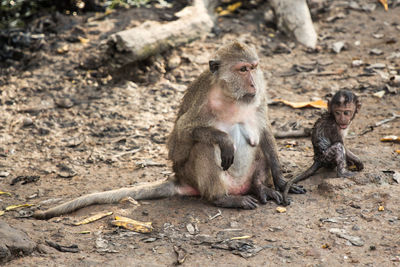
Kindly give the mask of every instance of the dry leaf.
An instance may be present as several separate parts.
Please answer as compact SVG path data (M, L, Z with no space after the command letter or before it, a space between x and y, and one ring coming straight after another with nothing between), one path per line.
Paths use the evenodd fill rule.
M384 206L380 205L378 208L378 211L384 211Z
M285 213L286 212L286 208L282 207L278 207L277 206L276 211L280 213Z
M324 109L328 109L327 102L326 102L322 100L313 101L305 102L292 102L281 99L275 99L272 101L276 102L280 102L290 106L294 108L312 107L317 108Z
M26 207L33 206L33 204L21 204L17 205L12 205L5 208L6 211L8 211L16 209L22 207Z
M220 16L224 16L232 14L233 12L239 8L242 4L242 2L237 2L235 3L230 5L225 9L221 8L223 7L218 7L216 10L219 15Z
M242 5L242 2L236 2L236 3L229 5L227 8L228 11L233 12L237 9Z
M0 191L0 195L4 195L2 194L7 195L11 196L11 193L7 192Z
M153 222L142 222L138 221L125 217L119 216L115 216L115 220L114 220L110 223L115 226L123 227L123 228L137 232L144 233L148 233L152 231L153 230L152 223Z
M384 7L385 11L388 11L388 5L387 0L379 0L379 1Z
M0 210L0 216L2 216L5 212L6 211Z
M385 142L400 142L400 136L390 135L391 136L386 136L380 139L380 141Z
M396 153L400 154L400 150L395 150Z
M113 212L107 212L103 213L99 213L89 217L81 221L72 224L76 226L90 223L98 220L105 217L113 214Z

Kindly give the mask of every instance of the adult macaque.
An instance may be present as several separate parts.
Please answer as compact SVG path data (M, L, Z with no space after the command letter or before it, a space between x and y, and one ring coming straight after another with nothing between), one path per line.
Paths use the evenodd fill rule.
M345 90L339 90L328 103L328 112L324 113L316 122L312 130L312 134L311 138L314 151L314 164L304 172L290 180L287 184L283 196L285 205L289 204L287 196L289 190L292 185L309 177L322 167L332 168L337 167L337 177L349 177L355 174L346 170L346 164L350 166L355 165L357 171L361 171L364 167L360 159L344 146L344 139L353 120L356 114L361 109L361 104L356 95L349 91Z
M152 199L177 195L198 195L221 207L251 209L257 208L259 202L265 204L268 199L273 199L278 203L282 203L282 195L264 184L271 170L275 190L283 191L286 185L280 167L275 141L270 128L267 113L266 90L262 71L259 67L259 60L254 49L242 43L236 42L221 48L217 51L214 59L209 61L209 70L205 71L188 87L179 110L174 127L168 142L169 157L173 162L174 178L138 187L124 188L86 195L43 212L37 211L33 217L40 219L46 219L73 211L91 204L114 203L128 196L138 200L145 199ZM294 193L306 193L301 187L294 186L289 189Z

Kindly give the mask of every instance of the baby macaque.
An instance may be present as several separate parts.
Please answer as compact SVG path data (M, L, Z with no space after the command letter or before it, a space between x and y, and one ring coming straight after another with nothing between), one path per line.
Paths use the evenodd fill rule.
M361 105L356 95L347 90L339 90L328 103L328 112L324 113L316 122L312 130L312 134L311 138L314 151L314 164L304 172L290 180L287 184L283 196L283 201L287 206L289 203L287 196L289 189L293 184L303 180L314 174L320 167L337 168L337 177L349 177L355 175L346 169L347 165L351 166L354 165L357 171L361 171L364 167L360 159L344 146L344 139L355 116L360 109Z

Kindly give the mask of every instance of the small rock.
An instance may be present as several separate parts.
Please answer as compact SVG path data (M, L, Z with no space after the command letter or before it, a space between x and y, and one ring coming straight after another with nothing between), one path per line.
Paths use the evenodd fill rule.
M172 70L173 69L177 68L181 63L181 57L175 54L174 54L168 59L167 64L168 68Z
M33 125L33 120L31 118L27 117L23 119L23 127L27 127Z
M352 228L352 230L356 231L360 230L360 227L358 225L354 225Z
M1 171L0 173L0 177L5 177L9 176L10 173L5 171Z
M58 107L63 108L70 108L75 105L74 104L72 100L68 98L64 97L65 98L56 99L55 102Z
M371 35L376 39L382 39L384 36L384 34L380 33L375 33Z
M345 50L345 45L346 45L344 41L338 41L340 42L336 42L332 44L332 49L336 54L340 53L344 48Z
M68 44L61 44L57 46L56 51L59 54L64 54L68 52L69 51L69 47Z
M186 225L186 228L191 235L194 235L196 232L194 226L190 223Z
M352 63L352 67L358 67L362 65L363 65L363 61L361 60L353 60Z
M382 55L383 53L383 51L379 49L375 48L373 50L372 48L369 52L369 54L374 55Z

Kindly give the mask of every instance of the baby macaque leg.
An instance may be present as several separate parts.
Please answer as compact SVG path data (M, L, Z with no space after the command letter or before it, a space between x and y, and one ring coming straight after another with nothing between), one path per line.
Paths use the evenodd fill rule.
M353 173L347 171L346 168L346 153L345 148L343 144L339 142L337 142L331 146L325 151L324 152L322 161L329 164L333 164L337 166L337 173L338 177L350 177L354 175Z

